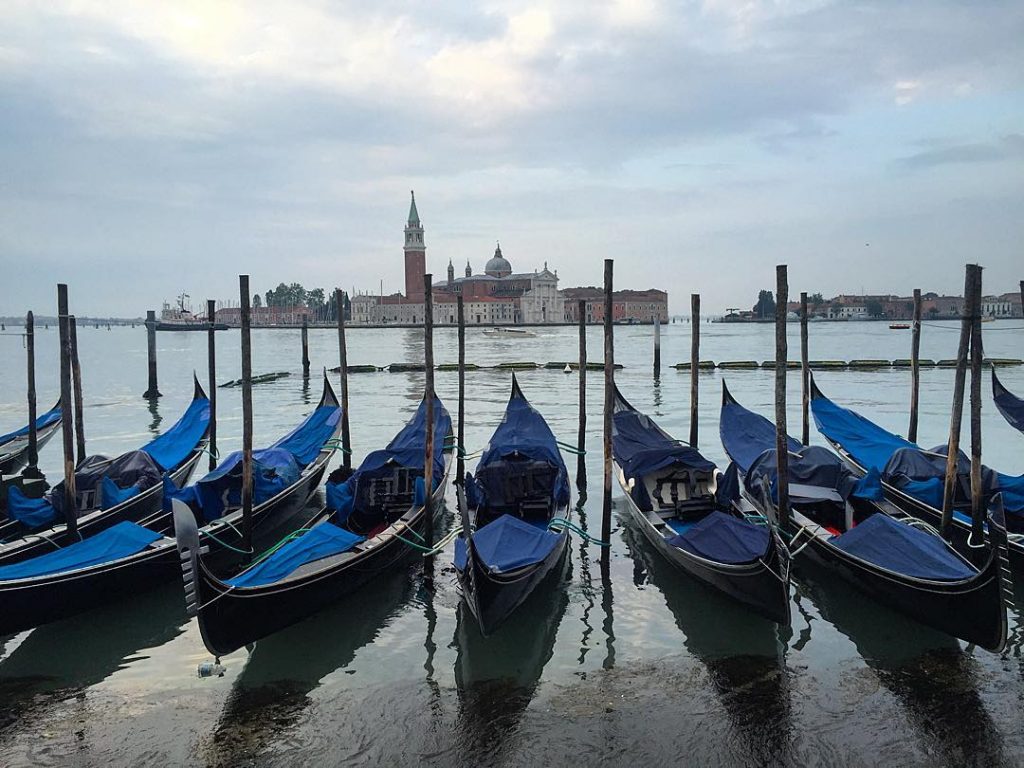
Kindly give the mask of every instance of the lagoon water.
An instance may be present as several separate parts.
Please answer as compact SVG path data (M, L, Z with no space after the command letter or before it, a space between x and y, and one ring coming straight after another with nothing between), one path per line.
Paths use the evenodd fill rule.
M1022 614L1011 610L1009 648L998 657L934 633L870 601L826 573L796 568L792 629L782 632L673 571L631 530L616 486L610 567L601 569L599 547L575 539L561 584L529 603L500 634L484 640L460 606L449 551L436 559L432 588L420 563L382 577L313 618L223 659L224 677L198 678L197 665L212 660L184 609L180 583L50 626L0 640L0 765L668 765L1024 765ZM144 329L79 329L85 397L85 426L90 453L114 454L136 447L176 420L190 398L193 369L205 384L206 334L158 333L161 400L152 407L140 397L147 385ZM653 379L651 327L616 327L617 382L630 401L679 438L688 435L689 374L669 367L689 357L689 324L663 326L663 375ZM318 374L302 382L298 330L253 331L254 373L287 370L293 375L253 388L256 446L276 439L309 412L321 392ZM354 458L383 445L412 413L422 393L422 374L380 372L349 377ZM815 376L825 393L896 431L906 431L909 370L823 371ZM908 358L911 335L881 323L821 323L810 326L811 359ZM717 428L722 377L742 404L771 416L774 373L757 370L701 373L700 450L725 466ZM467 332L467 360L477 363L576 360L576 329L558 327L524 339L494 339L473 328ZM578 375L540 369L518 374L523 390L563 441L576 441ZM507 372L468 372L466 449L479 451L501 417L511 381ZM773 359L773 326L703 324L702 359ZM421 331L349 329L349 364L422 361ZM576 514L592 533L600 532L602 374L588 377L587 498ZM985 463L1006 472L1024 472L1024 439L995 412L985 372L983 418ZM926 368L922 373L920 442L929 446L945 441L954 371ZM3 335L0 349L11 364L0 370L0 433L25 423L22 341ZM57 399L56 329L37 333L38 386L41 409ZM219 389L218 435L222 454L240 447L240 389ZM1024 358L1024 331L1019 320L984 325L987 355ZM922 358L955 357L958 326L932 322L923 329ZM313 371L338 364L336 333L320 329L309 332ZM217 333L219 381L240 376L237 331ZM455 330L435 331L435 361L456 361ZM41 452L40 465L52 481L61 471L59 437ZM438 372L436 389L455 416L457 374ZM789 426L799 435L799 372L791 372ZM1000 373L1009 389L1024 393L1024 366ZM600 328L588 335L590 360L602 360ZM798 327L790 328L790 358L799 357Z

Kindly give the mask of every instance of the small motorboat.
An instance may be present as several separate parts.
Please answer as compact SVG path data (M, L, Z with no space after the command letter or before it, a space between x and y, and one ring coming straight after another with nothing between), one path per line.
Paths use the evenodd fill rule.
M889 326L890 329L895 330L906 330L911 328L910 324L904 323L891 323Z
M511 338L521 338L536 337L535 333L529 330L517 328L499 327L488 328L483 331L484 335Z

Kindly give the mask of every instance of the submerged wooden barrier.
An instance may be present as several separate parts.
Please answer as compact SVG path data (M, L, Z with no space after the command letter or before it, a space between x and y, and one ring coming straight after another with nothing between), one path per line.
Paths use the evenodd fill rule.
M251 377L250 383L254 385L272 381L291 376L290 372L279 371L259 375ZM218 386L221 388L230 388L242 386L245 379L244 377L242 379L232 380Z

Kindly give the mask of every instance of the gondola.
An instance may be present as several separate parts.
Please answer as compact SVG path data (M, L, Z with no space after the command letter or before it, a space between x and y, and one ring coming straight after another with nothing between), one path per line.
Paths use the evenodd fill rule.
M619 483L627 498L633 520L661 556L686 573L772 621L789 626L789 553L767 518L759 514L747 516L728 499L715 498L720 476L715 465L692 447L673 438L646 415L633 408L616 387L613 417L612 447Z
M327 506L288 542L234 578L222 579L212 571L200 547L200 533L187 507L175 502L175 526L185 583L187 610L197 617L204 644L216 656L225 655L303 619L362 585L380 571L405 561L416 551L425 529L439 519L451 461L451 450L447 445L452 421L438 398L434 400L433 517L427 520L423 477L427 402L424 397L413 417L383 450L372 451L353 474L337 469L327 483Z
M860 475L875 469L880 475L886 498L901 509L936 528L941 524L947 445L938 446L929 451L886 430L856 412L838 405L823 394L812 377L811 382L811 409L817 429L853 470ZM987 507L994 493L1001 492L1011 565L1020 572L1024 572L1024 475L1016 477L999 473L984 467L982 473ZM963 552L970 553L969 538L971 534L969 460L961 451L958 461L958 479L954 486L954 504L951 531L954 544Z
M803 446L788 436L790 508L783 531L795 556L806 550L806 557L835 572L861 590L902 613L945 633L998 653L1004 646L1007 638L1007 586L1001 575L1007 561L1004 530L990 517L991 545L986 563L980 570L939 537L914 525L916 521L884 498L876 472L857 478L839 458L821 446ZM741 474L743 497L769 517L778 521L775 426L765 418L746 409L733 398L724 384L720 426L722 444Z
M992 375L992 383L993 397L997 408L1009 424L1024 434L1024 399L1018 397L1005 388L997 376L993 366Z
M63 510L63 481L57 484L45 499L28 499L16 487L9 489L6 520L0 521L0 566L26 560L89 537L118 523L128 521L159 531L170 530L170 515L162 509L163 493L162 475L168 475L177 486L186 483L207 447L210 416L209 400L198 380L194 377L193 397L183 415L171 428L138 449L112 459L98 455L88 456L75 468L78 539L72 539L68 533Z
M455 542L454 563L463 598L485 636L490 635L513 613L561 562L567 550L568 532L564 526L552 531L550 523L567 517L570 499L568 474L553 433L541 414L526 400L513 374L511 393L502 421L493 434L473 474L467 474L465 481L465 510L468 527Z
M0 636L80 613L98 605L128 598L145 588L180 576L175 539L157 529L125 520L85 539L25 561L0 566ZM340 406L325 377L323 395L316 409L295 429L268 448L254 451L253 507L251 521L253 529L299 511L316 490L336 449L335 437L340 427ZM163 500L167 508L174 502L175 513L203 518L204 525L198 534L206 547L217 552L220 564L227 569L245 555L240 526L241 452L227 456L218 468L193 484L179 490L165 474ZM161 526L170 514L167 510L159 518Z
M28 461L28 447L29 425L4 435L0 435L0 475L10 475L15 474L25 467ZM37 439L37 451L41 449L61 427L61 407L59 402L48 411L38 416L36 420Z

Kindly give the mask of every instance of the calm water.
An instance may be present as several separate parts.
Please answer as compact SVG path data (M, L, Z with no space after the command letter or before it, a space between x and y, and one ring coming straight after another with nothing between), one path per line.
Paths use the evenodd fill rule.
M803 568L794 586L793 628L784 634L668 568L627 526L617 488L610 568L601 570L598 548L575 542L559 588L532 601L504 632L484 641L460 607L450 553L438 558L431 589L419 564L384 577L318 616L222 660L228 671L222 678L198 679L195 667L209 658L194 624L185 620L179 584L119 605L0 641L0 764L406 765L674 764L781 765L1024 765L1024 662L1021 658L1021 615L1011 614L1011 648L1001 657L967 648L872 603L830 576ZM146 387L145 333L142 329L84 330L79 331L90 452L114 454L137 446L175 420L190 398L192 370L206 371L205 334L158 334L161 401L152 409L140 396ZM293 376L254 388L256 445L270 442L300 420L320 396L318 379L302 384L298 331L253 331L254 371L291 370ZM689 375L666 369L659 384L651 375L651 329L616 328L617 381L630 400L678 436L687 436ZM411 414L422 393L422 374L352 374L351 417L355 458L383 444ZM905 430L909 371L821 372L816 378L827 393L897 431ZM908 357L910 336L877 323L812 325L811 358ZM576 359L576 330L556 328L531 339L493 340L472 329L467 335L467 360L479 363ZM520 373L521 386L563 441L575 441L577 378L555 370ZM510 384L507 373L468 373L466 448L479 451L502 415ZM773 359L773 327L703 325L702 359ZM399 330L349 332L350 364L422 361L422 334ZM602 374L589 373L588 499L578 514L593 532L600 531ZM986 463L1010 473L1024 470L1024 440L993 410L986 378L983 420ZM937 444L947 432L952 370L927 370L922 373L922 444ZM18 337L2 336L0 352L16 364L0 370L0 432L24 423L22 345ZM716 431L722 372L701 374L700 447L710 458L725 462ZM771 371L729 371L729 386L741 402L769 415L773 398ZM1020 320L985 324L986 353L998 357L1024 357ZM40 406L57 399L56 332L51 327L38 341ZM240 446L240 390L218 390L221 451ZM947 324L924 328L922 357L954 357L957 329ZM218 333L219 381L240 376L237 332ZM337 364L336 335L319 329L309 335L314 370ZM689 325L663 328L665 365L689 358ZM456 361L455 331L436 331L436 361ZM456 411L456 374L437 373L438 394ZM790 431L799 432L799 377L791 375ZM42 468L53 478L61 469L56 442L41 454ZM1001 373L1009 388L1024 392L1024 367ZM600 330L590 330L590 359L601 359ZM798 355L797 327L791 328L791 356Z

